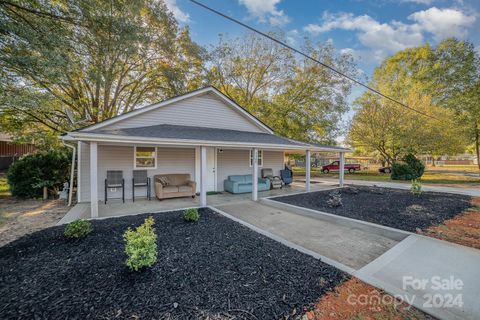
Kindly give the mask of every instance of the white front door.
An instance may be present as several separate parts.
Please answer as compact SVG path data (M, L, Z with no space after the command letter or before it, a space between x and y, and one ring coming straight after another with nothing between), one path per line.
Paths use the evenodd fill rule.
M212 191L216 191L216 148L212 147L208 147L207 150L206 177L206 188L207 192Z

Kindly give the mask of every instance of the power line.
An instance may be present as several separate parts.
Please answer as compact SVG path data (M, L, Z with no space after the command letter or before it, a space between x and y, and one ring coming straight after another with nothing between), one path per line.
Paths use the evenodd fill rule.
M311 60L319 64L333 72L363 87L372 92L397 104L403 107L415 112L419 114L433 119L438 120L437 118L415 109L395 99L390 97L360 81L340 71L329 65L324 63L301 51L291 46L286 43L275 38L238 20L229 16L206 5L198 1L194 0L189 0L191 2L227 19L269 39L274 42L283 46L301 55L306 58Z

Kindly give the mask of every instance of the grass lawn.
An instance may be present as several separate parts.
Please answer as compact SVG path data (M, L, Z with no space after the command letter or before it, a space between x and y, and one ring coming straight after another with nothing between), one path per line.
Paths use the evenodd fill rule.
M463 185L480 186L480 176L463 175L462 173L472 174L473 173L479 173L470 167L460 166L452 166L446 169L443 167L428 167L421 179L422 184L432 184ZM345 174L345 180L360 180L386 182L410 183L410 181L391 180L390 174L379 173L375 167L369 170L364 170L351 174L347 172ZM311 168L311 177L328 178L338 178L338 173L336 172L325 174L321 172L319 168ZM304 177L305 173L305 168L301 167L294 167L293 170L295 176Z
M2 172L0 172L0 198L3 197L10 196L9 187L7 181L6 174Z
M6 176L5 173L1 172L0 173L0 199L11 196L10 195L9 188L7 182ZM0 210L0 226L4 224L7 220L6 213L2 210Z

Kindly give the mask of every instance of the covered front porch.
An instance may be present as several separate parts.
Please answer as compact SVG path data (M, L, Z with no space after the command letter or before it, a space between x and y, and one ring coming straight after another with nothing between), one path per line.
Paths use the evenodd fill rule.
M176 198L160 201L154 198L150 200L144 199L128 200L124 203L119 199L112 200L105 204L101 202L98 203L98 218L104 218L115 217L146 213L177 210L193 207L200 207L200 199L198 196L194 199L188 197L180 198ZM218 206L243 202L252 200L252 195L248 193L240 194L231 194L227 192L222 192L216 194L206 195L207 202L209 206ZM89 202L76 204L61 220L59 224L69 223L77 219L87 219L91 218L91 207ZM290 186L279 189L274 189L266 191L258 192L258 199L263 198L305 192L306 188L304 182L294 181ZM330 188L339 184L331 181L322 182L316 181L311 184L310 191L318 191Z
M305 143L288 139L271 134L222 129L164 125L147 127L93 132L73 132L63 138L66 142L77 142L79 164L77 182L78 205L72 211L71 216L86 218L98 218L144 212L155 212L190 207L204 207L228 202L248 199L255 201L262 197L294 192L308 192L322 187L310 181L310 162L312 154L324 152L339 154L340 164L338 185L343 186L344 174L344 156L348 149L338 147ZM280 176L286 162L285 154L305 155L305 180L282 189L268 190L271 182L262 176L262 169L268 169L272 176ZM150 180L149 185L138 193L135 191L133 174L141 170L146 181ZM151 201L142 201L138 196L145 196L145 190L150 190ZM115 183L107 183L109 173L116 173ZM181 182L163 181L166 175L167 179L182 176ZM170 194L178 191L177 196ZM226 190L235 194L227 194ZM188 193L190 197L183 197Z

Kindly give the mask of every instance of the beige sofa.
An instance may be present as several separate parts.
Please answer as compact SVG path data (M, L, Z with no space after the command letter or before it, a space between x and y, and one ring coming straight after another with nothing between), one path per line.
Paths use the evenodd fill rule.
M160 175L155 175L154 178L155 192L156 196L159 200L163 199L179 197L185 197L190 196L193 198L195 197L196 189L196 182L191 180L190 179L190 174L162 174Z

